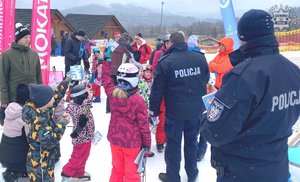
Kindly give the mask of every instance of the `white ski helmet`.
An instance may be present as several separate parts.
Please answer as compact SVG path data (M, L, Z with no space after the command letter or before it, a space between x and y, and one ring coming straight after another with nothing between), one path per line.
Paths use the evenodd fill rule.
M124 63L120 65L117 72L117 79L118 83L122 80L126 81L131 84L132 87L137 87L139 79L139 69L134 65L130 63Z

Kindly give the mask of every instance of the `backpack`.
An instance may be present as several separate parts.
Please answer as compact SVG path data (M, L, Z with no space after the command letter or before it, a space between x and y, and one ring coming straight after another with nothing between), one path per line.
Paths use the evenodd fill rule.
M134 58L138 63L140 60L141 54L140 50L138 50L134 52ZM147 44L146 43L142 45L144 48L146 53L149 54L147 48Z

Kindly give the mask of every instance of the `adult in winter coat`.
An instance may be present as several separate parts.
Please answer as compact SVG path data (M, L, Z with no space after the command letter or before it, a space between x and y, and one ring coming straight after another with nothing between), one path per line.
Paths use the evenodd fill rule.
M145 40L141 34L140 32L139 34L135 35L134 40L134 42L132 46L133 47L134 55L134 59L141 64L146 64L148 60L149 60L151 56L152 50L149 44L147 44Z
M219 52L217 56L211 61L209 63L209 68L211 73L215 73L216 75L216 79L215 86L218 90L221 87L222 83L223 76L229 71L233 68L233 67L230 62L229 58L229 54L233 51L233 47L234 43L233 39L230 37L223 37L219 42Z
M119 182L123 181L140 182L140 176L137 170L138 166L133 162L143 146L144 147L150 150L151 140L146 105L142 97L137 93L137 89L139 78L139 71L137 67L130 63L124 63L119 68L117 77L118 85L115 85L109 75L110 65L105 62L103 63L102 82L106 93L110 100L111 116L107 138L110 143L112 155L112 164L113 168L111 173L110 182Z
M63 36L61 38L61 55L64 56L65 56L65 46L67 41L69 37L67 32L64 32Z
M140 68L141 66L141 64L137 62L136 61L133 57L133 55L130 48L131 47L128 42L129 42L129 38L128 40L127 37L122 35L122 36L116 44L116 45L115 49L111 50L111 56L110 54L111 60L111 71L110 71L112 79L117 83L117 78L116 80L117 75L117 71L120 65L124 63L131 63Z
M7 106L10 102L16 102L16 86L20 83L28 84L31 83L38 83L38 84L42 83L42 78L41 71L40 62L38 54L34 50L30 48L30 33L29 29L23 26L19 26L16 30L15 35L15 41L11 43L11 48L6 51L2 53L0 60L0 91L1 107L1 111L0 115L4 116L4 111ZM0 118L3 122L4 117ZM2 126L4 124L1 122Z
M154 54L152 65L153 65L153 74L155 71L159 60L165 53L170 47L169 41L170 39L170 35L168 34L169 35L165 35L163 39L163 46L159 49L161 50L156 51Z
M29 146L26 138L26 134L28 134L29 130L28 126L22 119L22 108L25 103L29 98L28 86L24 84L18 84L16 91L16 102L11 102L5 111L5 118L3 128L3 133L1 138L0 149L0 163L4 166L6 166L6 170L2 173L5 182L9 181L13 181L20 177L26 177L27 175L26 164L26 160Z
M217 170L217 181L221 182L244 181L242 182L264 181L281 182L288 181L289 177L289 164L287 151L288 149L287 141L292 132L292 126L298 120L300 113L300 72L299 68L279 53L278 47L278 43L274 34L274 28L271 15L262 10L250 10L243 15L239 21L238 26L238 36L242 43L241 47L230 55L230 59L234 67L230 72L225 75L222 86L217 92L214 99L207 112L203 117L201 128L205 137L211 145L211 165Z
M29 149L27 157L27 162L26 166L27 168L28 176L31 182L54 181L54 169L56 158L57 147L61 138L70 119L70 115L64 113L57 124L53 120L54 110L60 102L64 96L69 84L71 80L70 77L63 81L57 87L54 92L51 87L43 85L33 84L29 84L30 99L23 108L22 115L22 119L28 124L30 129L27 138L29 145Z
M188 177L188 181L196 181L198 173L196 158L197 150L197 138L199 122L197 119L204 110L204 105L202 101L202 96L206 94L206 85L209 79L209 74L208 65L203 54L188 50L185 42L183 34L179 32L171 33L170 40L171 46L168 50L163 58L159 62L154 76L154 80L150 97L150 114L153 118L159 115L161 102L164 98L166 109L165 131L166 137L165 160L167 168L165 173L159 173L159 179L164 182L179 182L181 181L179 173L181 157L181 148L182 132L184 135L184 145L185 169Z
M65 74L70 71L70 66L77 65L81 65L81 61L83 58L84 64L84 68L88 73L89 67L89 63L85 55L85 44L83 40L84 40L85 35L85 31L80 29L81 30L73 32L71 36L67 41L65 47Z
M52 35L51 38L51 56L55 56L55 52L57 47L57 43L55 35Z

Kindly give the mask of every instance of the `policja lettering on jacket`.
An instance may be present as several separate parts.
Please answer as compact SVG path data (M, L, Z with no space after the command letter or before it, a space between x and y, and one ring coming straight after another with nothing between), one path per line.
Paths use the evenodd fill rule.
M286 93L281 94L278 96L274 96L272 100L272 108L271 112L274 112L276 106L277 108L278 106L278 110L280 110L288 108L290 106L299 105L300 103L300 90L298 91L293 91Z
M179 77L178 76L182 78L185 77L193 76L196 75L200 75L201 73L200 67L196 67L194 68L189 68L176 70L174 71L175 75L175 78Z

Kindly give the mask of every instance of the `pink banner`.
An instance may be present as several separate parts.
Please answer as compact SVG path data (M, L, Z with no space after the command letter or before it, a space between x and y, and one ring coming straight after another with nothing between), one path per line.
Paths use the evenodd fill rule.
M11 42L14 41L14 30L15 10L15 0L0 0L0 54L4 51L10 48Z
M4 47L3 49L4 44L3 46L4 42L3 44L4 40L3 41L4 34L4 11L5 13L4 9L4 5L5 1L4 0L0 0L0 54L2 54Z
M48 84L49 82L50 59L51 53L51 25L50 4L50 0L33 0L32 16L31 33L31 44L32 48L38 52L40 60L42 73L43 84Z
M5 25L4 38L4 51L10 48L11 44L14 40L15 38L14 34L15 28L15 0L5 0L5 7L4 5L5 12L4 27Z

